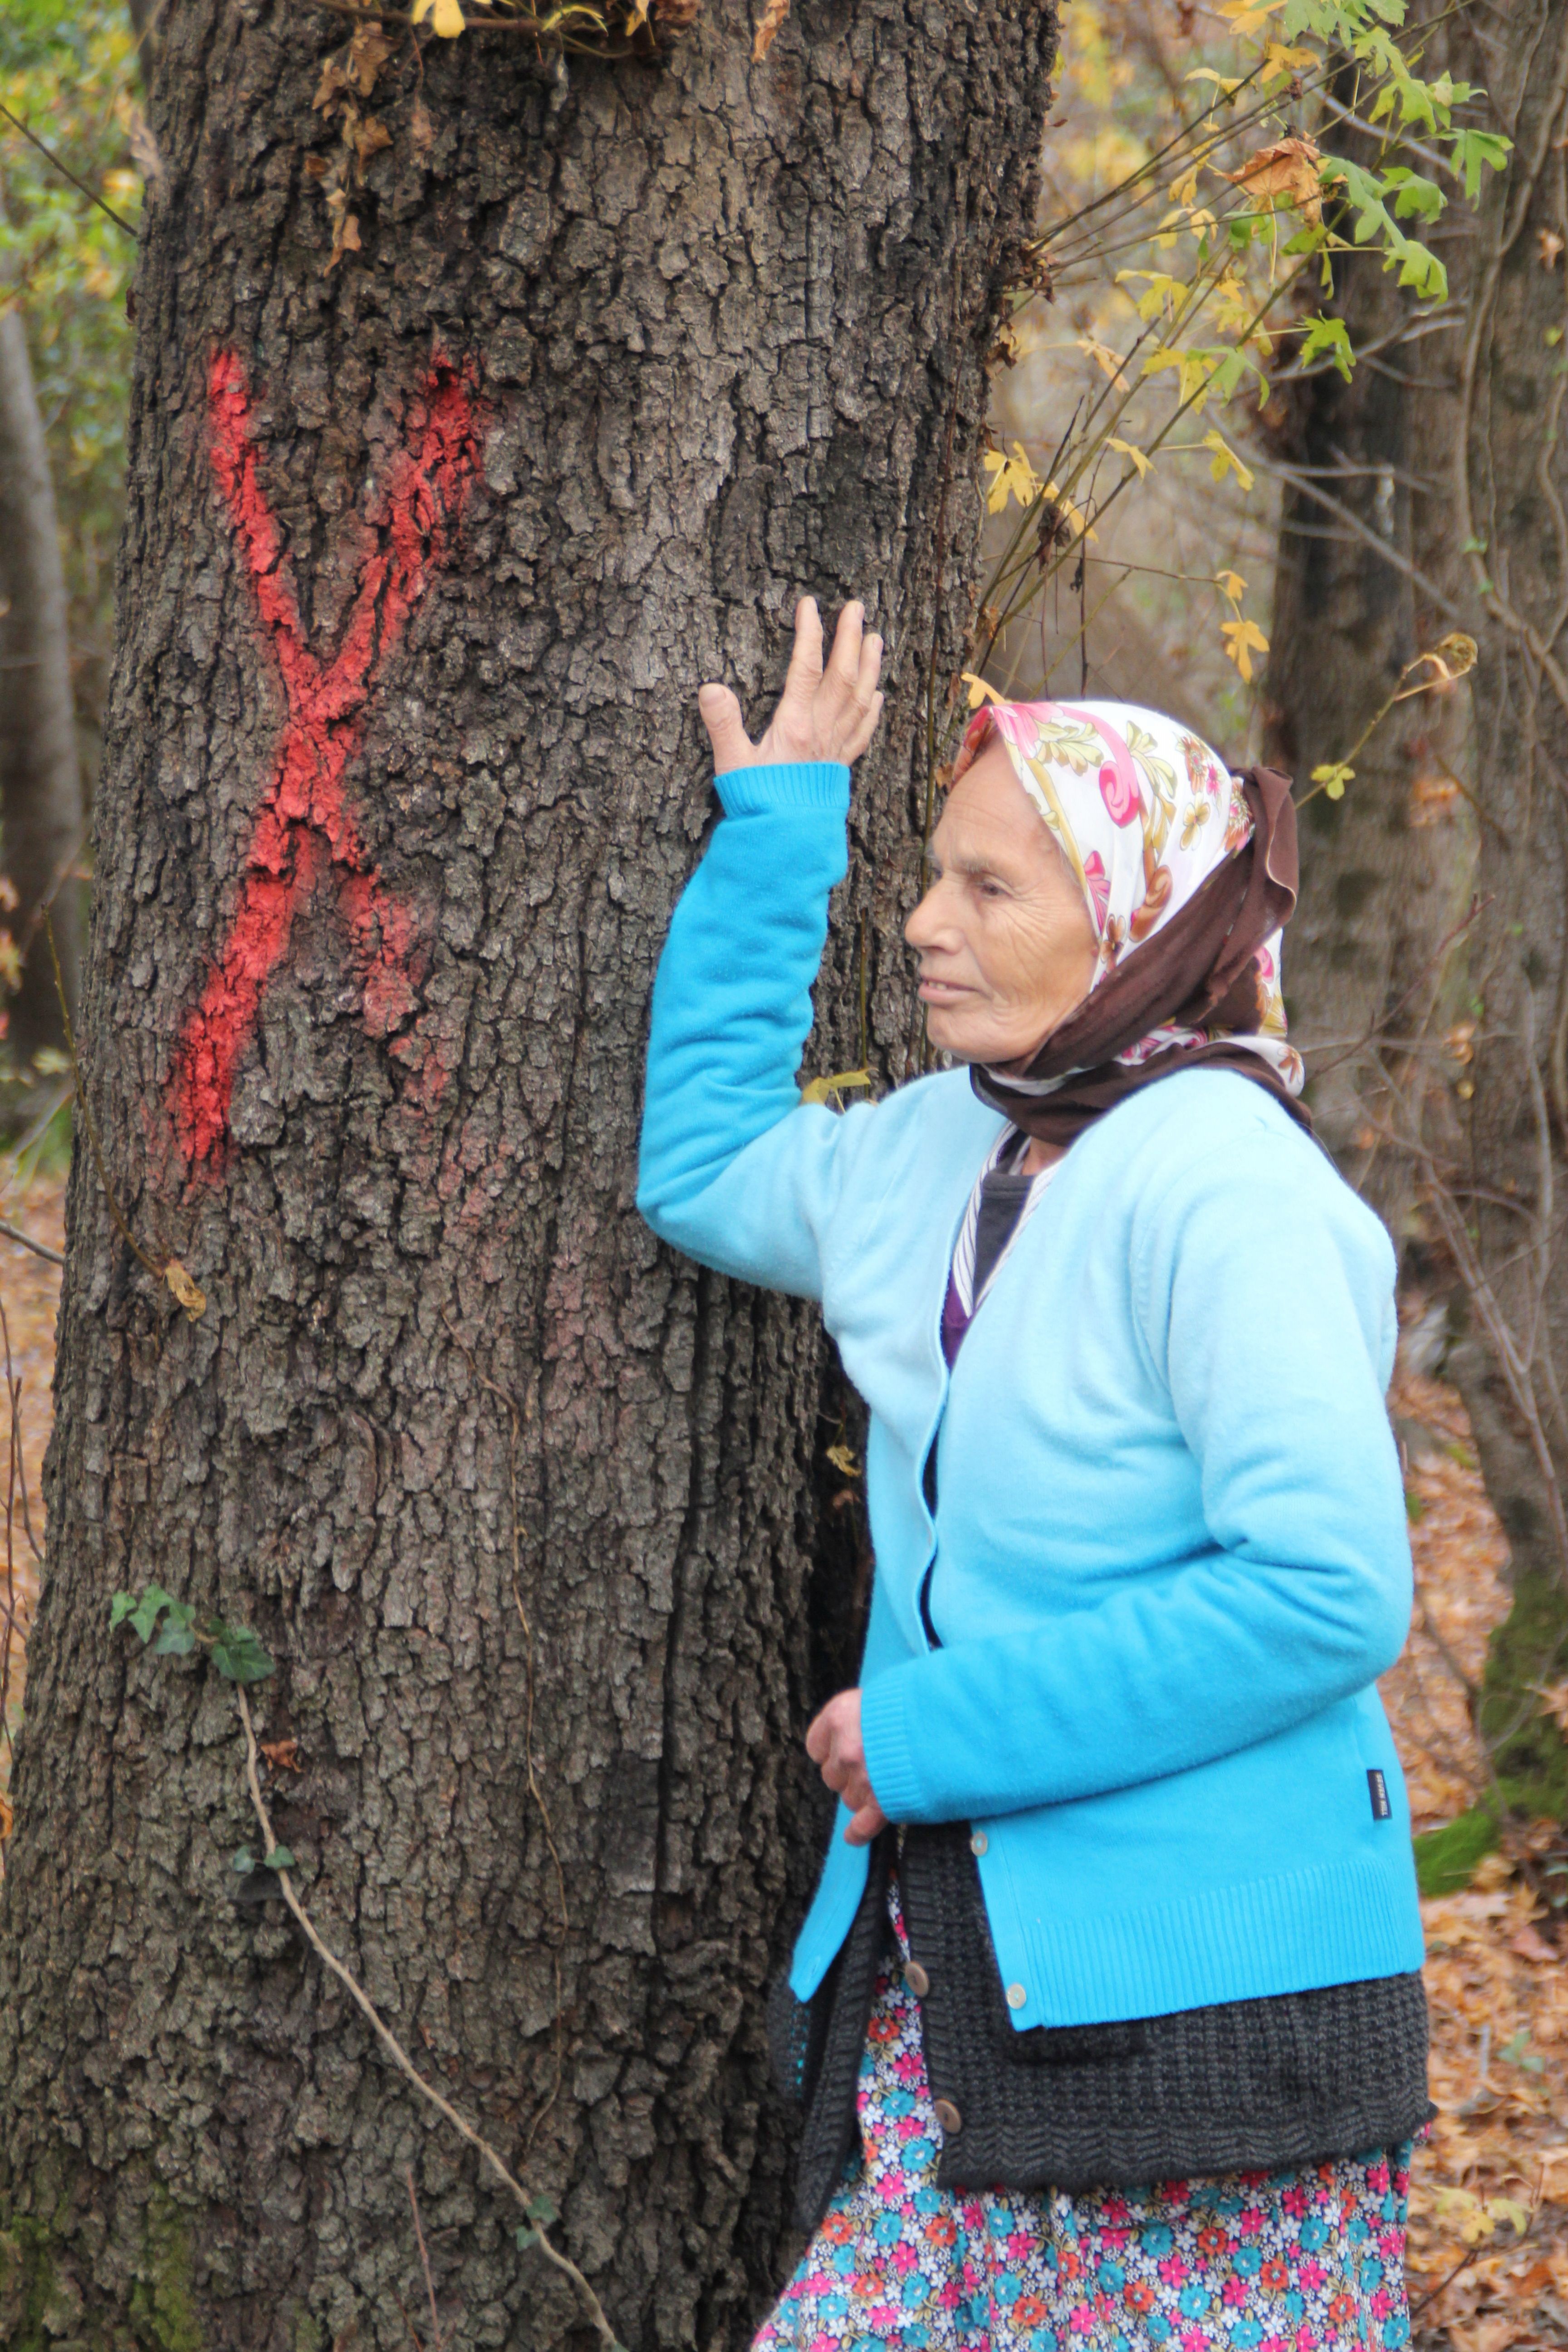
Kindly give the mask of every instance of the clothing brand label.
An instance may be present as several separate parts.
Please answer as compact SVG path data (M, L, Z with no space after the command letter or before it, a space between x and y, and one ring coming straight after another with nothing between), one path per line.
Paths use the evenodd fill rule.
M1382 1769L1374 1768L1368 1770L1367 1778L1373 1818L1380 1821L1391 1818L1392 1810L1384 1774Z

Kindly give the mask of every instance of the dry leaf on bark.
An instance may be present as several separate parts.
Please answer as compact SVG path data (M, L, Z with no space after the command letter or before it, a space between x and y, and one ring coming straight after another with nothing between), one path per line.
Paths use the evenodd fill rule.
M375 153L393 145L392 135L381 120L374 116L360 117L355 110L350 108L345 116L342 130L343 140L354 154L356 184L363 185L365 163Z
M763 15L757 27L753 43L752 62L760 62L764 59L789 13L790 0L768 0Z
M1281 196L1296 207L1309 223L1317 224L1321 215L1320 152L1311 141L1290 137L1259 150L1236 172L1217 171L1217 176L1238 187L1259 209Z
M205 1312L207 1302L205 1295L178 1258L170 1258L163 1270L163 1279L179 1305L193 1321L198 1319Z

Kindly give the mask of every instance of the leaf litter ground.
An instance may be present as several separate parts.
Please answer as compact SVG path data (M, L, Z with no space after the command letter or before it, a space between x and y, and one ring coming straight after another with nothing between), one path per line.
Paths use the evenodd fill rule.
M1540 1857L1563 1833L1544 1825L1482 1862L1468 1891L1424 1904L1433 2030L1432 2094L1438 2114L1415 2165L1411 2231L1411 2294L1417 2352L1528 2352L1528 2347L1568 2347L1568 1933L1541 1895ZM1475 1804L1486 1789L1462 1678L1479 1679L1489 1630L1507 1611L1507 1545L1486 1499L1458 1394L1438 1380L1401 1373L1390 1402L1407 1452L1417 1596L1409 1646L1382 1686L1406 1774L1415 1830L1436 1828ZM0 1236L0 1301L8 1322L13 1370L20 1379L20 1457L36 1531L43 1525L38 1471L48 1433L58 1270ZM64 1182L43 1176L0 1199L5 1215L55 1248L62 1246ZM37 1580L17 1512L11 1553L16 1621L25 1628L37 1606ZM13 1649L11 1717L19 1719L25 1661ZM9 1757L0 1743L0 1797L9 1785Z

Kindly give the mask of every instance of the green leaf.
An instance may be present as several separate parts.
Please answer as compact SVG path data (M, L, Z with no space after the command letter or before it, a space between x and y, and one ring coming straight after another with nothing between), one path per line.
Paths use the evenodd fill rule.
M1300 364L1305 367L1326 355L1346 382L1350 381L1353 363L1353 351L1347 327L1342 319L1318 315L1305 321L1307 330L1300 353Z
M539 2232L536 2229L520 2227L514 2232L515 2242L520 2251L527 2251L538 2242Z
M552 2225L559 2219L558 2210L547 2195L540 2194L531 2200L525 2210L531 2221L542 2228Z
M296 1868L296 1859L292 1852L285 1846L279 1845L270 1850L262 1859L261 1867L276 1871Z
M220 1622L215 1629L211 1655L213 1664L224 1677L242 1685L261 1680L275 1671L273 1662L250 1629Z
M232 1860L231 1867L237 1874L243 1876L250 1874L256 1866L254 1858L248 1848L242 1846L235 1854Z
M1479 195L1483 170L1501 171L1505 168L1510 150L1510 142L1499 134L1479 129L1465 128L1454 134L1452 144L1452 163L1457 175L1462 174L1468 199L1473 203Z
M1385 185L1394 191L1394 212L1400 218L1417 217L1426 220L1435 219L1447 206L1447 199L1435 183L1403 166L1389 166L1384 173Z
M145 1644L152 1640L162 1613L170 1604L171 1598L161 1586L154 1584L147 1587L131 1613L129 1622Z
M119 1591L111 1597L110 1612L110 1632L114 1632L137 1607L136 1595L125 1591Z
M154 1647L154 1655L188 1655L195 1647L195 1637L192 1629L195 1612L193 1605L171 1600L167 1604L167 1616L163 1630Z

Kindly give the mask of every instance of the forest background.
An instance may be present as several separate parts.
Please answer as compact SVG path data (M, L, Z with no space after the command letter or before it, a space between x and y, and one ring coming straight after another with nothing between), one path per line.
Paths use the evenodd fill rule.
M1560 12L1367 12L1347 53L1343 11L1189 0L1078 0L1064 14L1036 243L993 354L986 452L966 484L983 533L963 663L926 681L926 827L957 725L989 694L1102 694L1167 709L1228 757L1287 766L1303 806L1303 905L1288 940L1285 993L1324 1140L1387 1220L1400 1248L1405 1340L1394 1404L1405 1459L1420 1594L1410 1651L1387 1689L1412 1787L1431 1948L1438 2121L1422 2161L1414 2235L1417 2341L1478 2352L1568 2341L1568 1652L1556 1339L1559 1223L1552 1176L1568 1125L1568 993L1562 978L1560 565L1524 560L1525 506L1563 530L1555 471L1568 278L1561 112L1531 110L1562 35ZM0 1742L0 1860L37 1583L65 1164L76 1135L76 1078L37 909L46 898L67 948L92 877L87 844L110 664L133 326L126 312L145 183L160 168L144 87L157 29L106 6L12 0L0 28L0 306L22 333L58 527L71 741L41 762L20 740L16 676L48 660L28 598L11 593L0 623L2 865L47 785L52 861L5 885L0 971L13 993L4 1219L0 1266L11 1408ZM347 47L316 100L345 156L321 174L328 270L356 267L358 189L384 134L369 105L379 61ZM839 1099L873 1075L862 942L856 1064L816 1081ZM842 1429L834 1456L846 1516L858 1509L856 1433ZM774 0L757 31L755 64L800 35ZM425 33L457 39L463 13L438 0ZM25 472L15 439L0 449L0 475Z

